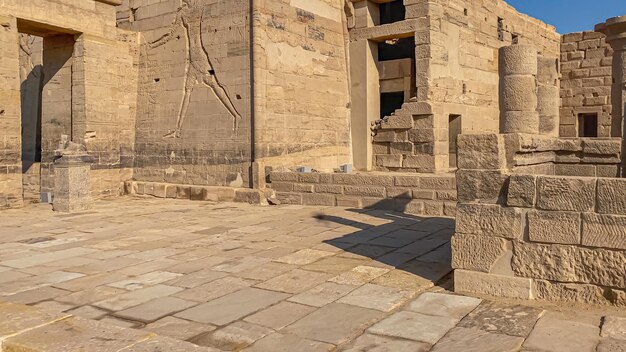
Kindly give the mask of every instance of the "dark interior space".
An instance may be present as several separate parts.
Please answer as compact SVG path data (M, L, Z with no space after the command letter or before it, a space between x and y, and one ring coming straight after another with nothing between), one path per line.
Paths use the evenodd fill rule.
M451 114L449 117L449 165L452 169L457 167L457 139L459 134L461 134L461 115Z
M415 59L415 39L412 35L411 37L394 39L385 41L378 44L378 61L384 61L408 58Z
M597 114L580 114L578 118L579 133L579 137L598 137L598 118Z
M391 2L380 4L379 10L380 14L380 25L388 24L404 20L406 11L405 7L402 0L396 0Z
M396 110L401 108L404 101L404 92L394 92L390 93L381 93L380 104L380 110L381 116L380 114L381 119L392 114Z

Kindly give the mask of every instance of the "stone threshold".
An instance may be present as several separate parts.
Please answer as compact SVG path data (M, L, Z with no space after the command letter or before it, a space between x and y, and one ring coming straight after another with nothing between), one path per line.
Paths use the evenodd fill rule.
M267 198L273 192L246 188L237 188L221 186L209 186L178 184L138 181L125 181L125 193L129 195L145 195L159 198L182 199L200 201L229 202L247 203L261 205L268 205Z
M153 352L158 351L183 352L212 352L216 349L202 347L186 342L162 336L149 332L115 326L100 322L81 318L64 313L55 313L25 305L0 301L0 352L17 352L30 351L34 352L103 351Z

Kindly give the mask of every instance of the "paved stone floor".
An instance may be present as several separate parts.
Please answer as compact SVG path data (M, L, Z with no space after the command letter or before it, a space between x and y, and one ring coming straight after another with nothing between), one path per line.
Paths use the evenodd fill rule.
M0 212L0 300L22 303L130 328L142 329L211 348L206 350L287 351L541 351L626 351L626 313L613 307L601 311L532 305L459 296L450 293L450 241L454 220L442 218L420 218L391 212L293 206L267 207L139 198L124 198L98 202L93 212L65 215L51 212L49 206L41 205Z

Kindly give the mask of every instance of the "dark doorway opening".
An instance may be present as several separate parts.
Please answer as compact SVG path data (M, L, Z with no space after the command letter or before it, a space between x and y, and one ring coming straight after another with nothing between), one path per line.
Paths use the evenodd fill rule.
M404 92L393 92L389 93L381 93L380 104L380 119L384 118L385 116L389 116L393 114L396 110L401 108L404 102Z
M450 114L449 117L449 125L448 129L449 133L449 168L457 168L457 141L458 135L462 134L461 125L461 115Z
M402 0L396 0L394 1L380 4L379 10L380 14L380 25L388 24L405 20L406 10Z
M578 127L579 137L598 137L598 114L579 114L578 119Z

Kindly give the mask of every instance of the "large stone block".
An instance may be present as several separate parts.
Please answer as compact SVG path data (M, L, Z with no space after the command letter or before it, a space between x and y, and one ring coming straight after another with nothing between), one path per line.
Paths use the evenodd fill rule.
M90 164L83 161L81 156L64 156L55 162L55 180L53 210L63 212L78 212L87 210L93 208L93 200L91 196L90 177Z
M578 303L602 305L617 304L623 305L625 302L621 302L617 296L609 295L605 295L605 288L588 284L564 283L552 282L545 280L534 279L534 289L537 299L543 300L572 303Z
M514 246L514 253L512 263L513 272L518 276L562 282L581 283L586 283L618 288L622 289L626 288L626 251L615 251L597 248L592 249L554 244L550 245L518 242Z
M599 178L597 185L597 211L600 213L626 215L626 179L613 179Z
M394 186L394 176L379 175L357 174L342 174L338 173L333 175L333 179L334 183L343 185L372 186Z
M523 231L523 213L520 209L503 207L498 205L461 203L457 205L456 228L456 232L462 234L473 234L500 237L512 239L521 239Z
M413 119L412 115L393 115L382 121L380 125L381 129L411 129L413 126Z
M452 253L452 268L457 269L464 269L483 272L490 272L498 260L504 255L507 250L507 241L498 237L476 235L462 234L457 234L451 239Z
M509 180L507 199L507 205L514 207L525 207L530 208L534 207L536 200L536 175L512 175Z
M498 297L512 298L529 300L535 298L531 279L527 278L516 277L493 274L457 269L454 272L454 288L455 292L480 294Z
M307 205L335 206L336 204L335 195L327 194L302 194L302 204Z
M543 176L539 176L538 180L537 195L537 207L541 209L548 210L581 211L581 212L593 210L595 205L596 191L596 178L590 178L558 177Z
M586 246L595 247L600 247L626 250L626 216L603 215L592 213L583 213L582 240L582 244Z
M364 196L384 198L386 195L386 191L385 187L373 186L352 186L348 185L344 187L344 193L347 195L351 195Z
M546 211L530 211L527 216L528 218L528 231L530 240L536 242L541 242L567 244L580 244L580 237L581 217L580 213L568 212Z
M499 134L484 134L482 135L459 135L457 141L458 148L457 151L458 169L502 169L506 167L506 159L503 139Z
M506 195L507 183L508 176L503 174L497 170L459 170L456 175L457 179L457 189L459 202L468 202L495 203L501 199L505 199Z

